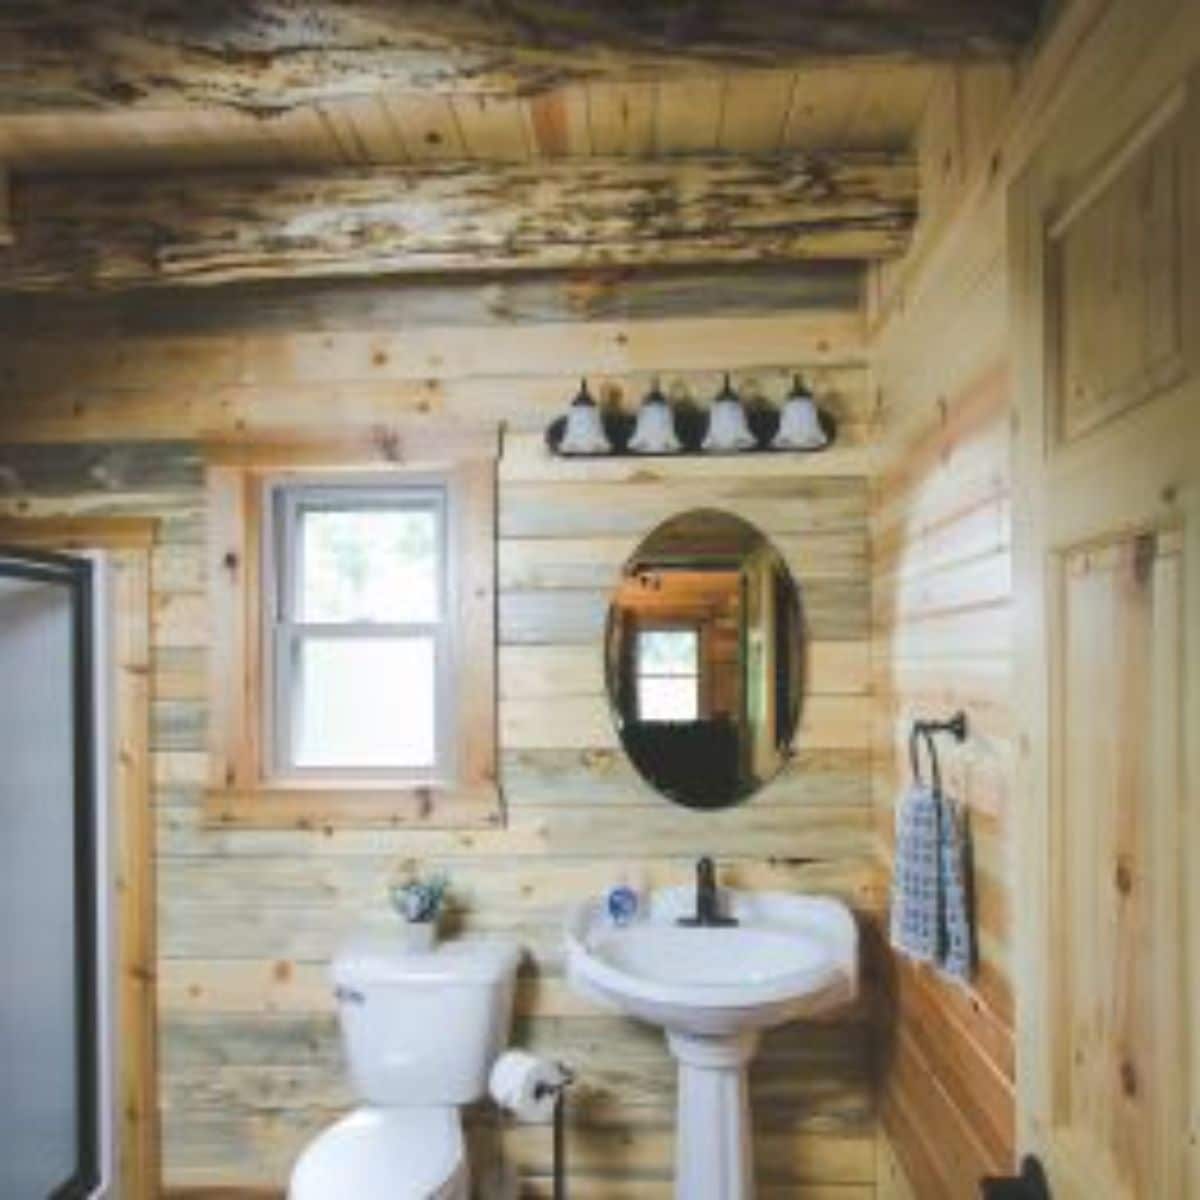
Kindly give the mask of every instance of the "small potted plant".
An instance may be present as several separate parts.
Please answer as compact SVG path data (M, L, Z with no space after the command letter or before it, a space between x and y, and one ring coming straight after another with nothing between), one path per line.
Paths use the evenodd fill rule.
M414 953L429 952L437 941L437 926L448 892L448 878L443 874L434 874L426 877L414 876L411 880L390 887L391 905L402 921L403 936L407 949Z

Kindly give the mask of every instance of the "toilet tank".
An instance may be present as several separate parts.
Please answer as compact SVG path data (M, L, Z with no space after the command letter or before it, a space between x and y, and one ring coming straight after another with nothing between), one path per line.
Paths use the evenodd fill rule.
M339 950L331 967L349 1073L354 1090L368 1104L392 1107L457 1106L479 1099L485 1093L491 1066L508 1041L519 952L517 944L499 940L466 938L445 942L426 952L411 952L405 947L400 931L359 931Z

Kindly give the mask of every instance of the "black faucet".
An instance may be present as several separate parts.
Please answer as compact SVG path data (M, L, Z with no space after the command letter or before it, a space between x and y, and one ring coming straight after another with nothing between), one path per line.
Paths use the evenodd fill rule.
M695 915L677 918L677 924L690 927L729 927L738 925L737 919L718 912L718 893L716 884L714 863L710 857L704 856L699 859L696 865L696 900Z

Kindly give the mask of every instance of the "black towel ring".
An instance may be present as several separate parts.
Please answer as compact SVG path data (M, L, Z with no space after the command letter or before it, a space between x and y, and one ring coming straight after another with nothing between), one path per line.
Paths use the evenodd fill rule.
M918 720L913 722L910 734L909 745L910 764L914 783L920 785L924 782L921 774L919 758L919 740L924 739L930 766L932 789L935 795L941 795L941 776L934 735L938 733L948 733L959 743L965 741L967 734L967 716L961 709L946 721Z

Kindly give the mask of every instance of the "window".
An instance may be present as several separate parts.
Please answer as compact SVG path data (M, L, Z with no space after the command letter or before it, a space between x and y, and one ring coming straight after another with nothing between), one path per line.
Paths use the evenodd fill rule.
M402 485L284 483L271 486L266 544L272 548L272 599L265 642L269 657L273 773L289 778L331 773L437 782L453 777L453 748L451 579L447 557L447 494L442 480L414 481Z
M639 719L643 722L694 722L700 717L700 635L697 629L642 629L637 636L637 702Z
M496 778L495 687L495 435L445 435L446 455L417 456L415 443L373 438L364 446L340 444L337 461L326 461L319 445L209 446L206 471L211 625L207 821L264 828L363 825L487 826L496 824L501 814ZM430 465L398 465L401 457Z

